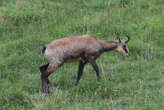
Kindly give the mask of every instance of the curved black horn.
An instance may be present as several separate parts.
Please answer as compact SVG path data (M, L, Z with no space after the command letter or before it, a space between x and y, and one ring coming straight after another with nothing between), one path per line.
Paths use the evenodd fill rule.
M116 38L120 43L121 41L119 35L119 33L117 32L115 32L116 36Z
M127 43L128 43L130 39L131 38L127 35L125 36L129 39L124 42Z

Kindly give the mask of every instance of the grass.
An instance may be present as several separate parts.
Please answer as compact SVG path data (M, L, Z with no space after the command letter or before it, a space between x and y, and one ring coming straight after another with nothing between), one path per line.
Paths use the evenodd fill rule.
M56 110L60 109L65 110L164 110L164 61L163 63L164 53L163 51L164 47L163 43L164 41L164 4L163 0L82 0L29 0L1 0L0 5L0 89L0 110ZM102 82L98 84L95 72L90 65L86 66L80 83L76 88L74 85L76 79L78 63L65 64L50 76L50 79L54 87L52 93L47 96L49 97L42 97L41 90L41 86L40 73L38 67L48 62L46 61L41 53L43 46L55 39L76 35L89 34L93 35L102 40L109 41L114 40L114 34L116 31L120 33L123 40L125 34L131 35L131 40L128 45L131 55L130 57L126 57L114 52L105 53L97 61L101 72Z

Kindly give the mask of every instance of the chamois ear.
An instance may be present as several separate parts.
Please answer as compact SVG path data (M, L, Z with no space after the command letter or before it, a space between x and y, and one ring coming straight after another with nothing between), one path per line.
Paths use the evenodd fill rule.
M128 43L130 39L131 38L127 35L125 36L129 39L124 42L127 43Z
M119 33L118 32L114 33L116 34L116 38L119 42L120 43L121 43L120 36L119 38Z

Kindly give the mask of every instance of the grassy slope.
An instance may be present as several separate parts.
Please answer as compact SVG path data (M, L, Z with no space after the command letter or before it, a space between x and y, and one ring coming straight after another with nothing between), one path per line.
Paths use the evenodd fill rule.
M164 75L164 60L163 62L164 54L163 47L164 37L164 4L163 0L68 0L6 0L1 0L0 7L0 89L0 110L23 110L27 109L40 110L55 110L60 109L67 110L110 110L164 110ZM100 67L102 79L102 83L98 84L95 73L90 64L86 66L83 76L78 87L74 86L77 70L77 63L66 64L51 75L50 79L54 87L53 92L46 98L42 97L40 92L41 88L40 73L38 69L39 66L44 64L47 62L43 57L41 53L42 46L55 39L64 37L65 36L80 35L88 33L97 36L98 39L106 40L114 40L114 32L117 31L121 34L122 39L124 34L128 34L131 36L131 40L128 45L131 52L131 57L126 58L119 54L114 52L106 53L97 61Z

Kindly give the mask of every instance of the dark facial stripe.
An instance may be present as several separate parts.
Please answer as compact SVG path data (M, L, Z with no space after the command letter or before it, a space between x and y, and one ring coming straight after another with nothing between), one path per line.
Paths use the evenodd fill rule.
M124 51L127 53L128 53L128 51L126 47L127 46L123 46Z

